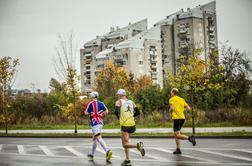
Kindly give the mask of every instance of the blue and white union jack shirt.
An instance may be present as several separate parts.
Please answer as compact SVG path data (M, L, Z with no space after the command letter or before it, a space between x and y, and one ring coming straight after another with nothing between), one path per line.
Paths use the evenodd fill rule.
M101 125L105 124L103 122L103 112L107 110L107 108L103 102L97 100L95 101L90 101L87 106L85 112L88 112L90 116L90 126L95 126L99 124Z

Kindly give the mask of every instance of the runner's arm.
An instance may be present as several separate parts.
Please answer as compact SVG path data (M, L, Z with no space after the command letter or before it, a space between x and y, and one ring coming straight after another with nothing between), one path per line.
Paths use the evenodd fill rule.
M186 111L190 111L191 109L189 105L188 105L186 101L184 101L184 107Z
M114 112L118 119L119 119L120 111L120 109L121 105L119 99L117 102L116 100L115 107L115 112Z
M192 110L190 109L192 108L188 105L184 107L186 108L185 109L188 111Z
M89 110L90 103L89 101L85 107L84 111L84 115L88 115L89 113L88 109Z
M170 105L169 109L170 119L172 118L172 113L174 108L173 105Z

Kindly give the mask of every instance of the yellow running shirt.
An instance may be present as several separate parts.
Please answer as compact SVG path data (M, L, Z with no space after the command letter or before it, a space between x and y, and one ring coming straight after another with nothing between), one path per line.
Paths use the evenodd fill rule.
M120 109L120 126L134 126L135 124L134 115L134 111L135 103L134 105L133 101L129 100L120 99L121 106Z
M188 105L184 99L178 96L174 96L170 98L169 101L170 106L173 106L172 117L172 119L185 119L184 110L185 107L188 106Z

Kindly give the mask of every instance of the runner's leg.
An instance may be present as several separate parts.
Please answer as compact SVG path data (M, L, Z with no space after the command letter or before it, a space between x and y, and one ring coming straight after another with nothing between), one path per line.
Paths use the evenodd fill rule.
M93 136L93 142L92 149L92 153L90 153L94 156L97 146L97 140L95 136Z
M102 138L100 134L99 136L96 137L98 142L99 142L105 152L107 153L109 149L107 147L105 142Z
M187 140L188 138L189 137L180 133L182 132L178 131L175 131L174 134L176 139Z

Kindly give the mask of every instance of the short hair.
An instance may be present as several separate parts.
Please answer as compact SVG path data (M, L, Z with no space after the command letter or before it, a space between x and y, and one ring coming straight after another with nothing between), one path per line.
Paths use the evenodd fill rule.
M171 92L176 95L180 92L179 91L177 88L172 88Z

